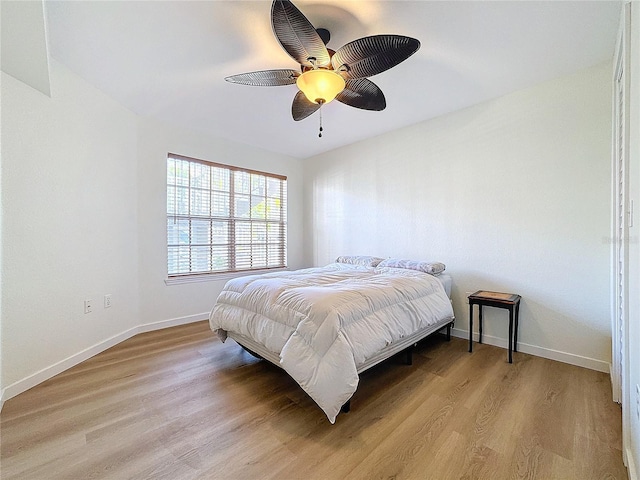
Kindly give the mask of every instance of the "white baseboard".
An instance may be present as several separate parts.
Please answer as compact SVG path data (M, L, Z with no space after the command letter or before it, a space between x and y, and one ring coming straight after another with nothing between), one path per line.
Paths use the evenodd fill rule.
M613 368L613 364L609 362L609 373L611 381L612 387L612 399L615 403L622 404L622 395L620 381L615 379Z
M637 470L633 453L627 445L625 452L625 456L626 464L628 472L629 480L639 480L638 474L638 470Z
M200 321L208 319L209 313L203 313L143 324L132 328L111 337L48 367L41 370L4 388L0 396L0 411L6 401L68 369L108 349L137 334ZM518 348L520 352L526 353L550 359L607 373L610 369L609 363L586 357L518 342ZM507 349L507 343L505 339L491 336L483 335L484 343ZM468 331L452 328L452 335L461 338L468 339ZM474 333L474 340L477 341L477 334Z
M138 334L205 320L209 318L209 312L164 320L140 325L127 330L98 343L34 373L25 378L5 387L2 391L0 397L0 412L6 401L35 386L104 351Z
M144 324L137 327L138 331L135 334L158 330L205 320L209 320L209 312L186 316Z
M604 361L578 355L546 348L519 342L517 351L541 357L606 373L610 372L610 364ZM508 345L507 339L487 335L483 333L483 343L507 349ZM451 332L453 336L466 339L469 338L468 330L464 330L453 328ZM478 334L474 332L474 341L478 340Z

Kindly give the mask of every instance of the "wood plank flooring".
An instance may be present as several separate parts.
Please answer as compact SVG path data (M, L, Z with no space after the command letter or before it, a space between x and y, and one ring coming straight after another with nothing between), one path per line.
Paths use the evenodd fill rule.
M411 367L403 364L401 359L392 359L363 374L349 414L340 414L335 425L331 425L322 412L291 378L272 364L254 359L232 341L222 344L203 322L139 335L6 402L0 416L0 475L3 480L18 479L323 479L627 479L621 457L621 409L611 401L610 380L605 374L516 352L513 365L508 364L506 350L478 344L470 355L465 340L454 338L448 343L439 335L417 346Z

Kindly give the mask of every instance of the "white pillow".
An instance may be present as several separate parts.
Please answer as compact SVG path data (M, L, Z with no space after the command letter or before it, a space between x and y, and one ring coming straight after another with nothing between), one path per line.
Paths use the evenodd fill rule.
M388 267L395 268L399 268L415 270L433 275L437 275L443 272L446 267L443 263L437 262L431 262L410 260L389 258L384 260L377 265L378 268Z

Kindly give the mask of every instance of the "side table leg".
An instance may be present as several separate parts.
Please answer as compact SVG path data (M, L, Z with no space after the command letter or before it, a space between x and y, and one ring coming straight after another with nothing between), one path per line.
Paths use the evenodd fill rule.
M482 343L483 322L483 308L482 304L478 304L479 310L479 336L478 343Z
M509 310L509 346L508 344L509 350L508 355L509 363L512 363L512 351L513 333L513 329L514 311L512 306Z
M518 301L515 307L515 323L514 340L514 344L513 351L517 353L517 344L518 332L519 316L519 312L520 302Z
M472 352L473 336L473 304L470 303L469 306L469 352Z

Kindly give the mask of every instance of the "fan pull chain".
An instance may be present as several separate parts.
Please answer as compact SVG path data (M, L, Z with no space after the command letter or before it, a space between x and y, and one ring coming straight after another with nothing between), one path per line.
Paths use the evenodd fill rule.
M320 101L319 104L320 105L319 112L319 133L318 137L321 138L322 136L323 129L322 124L322 106L324 103L324 101Z

